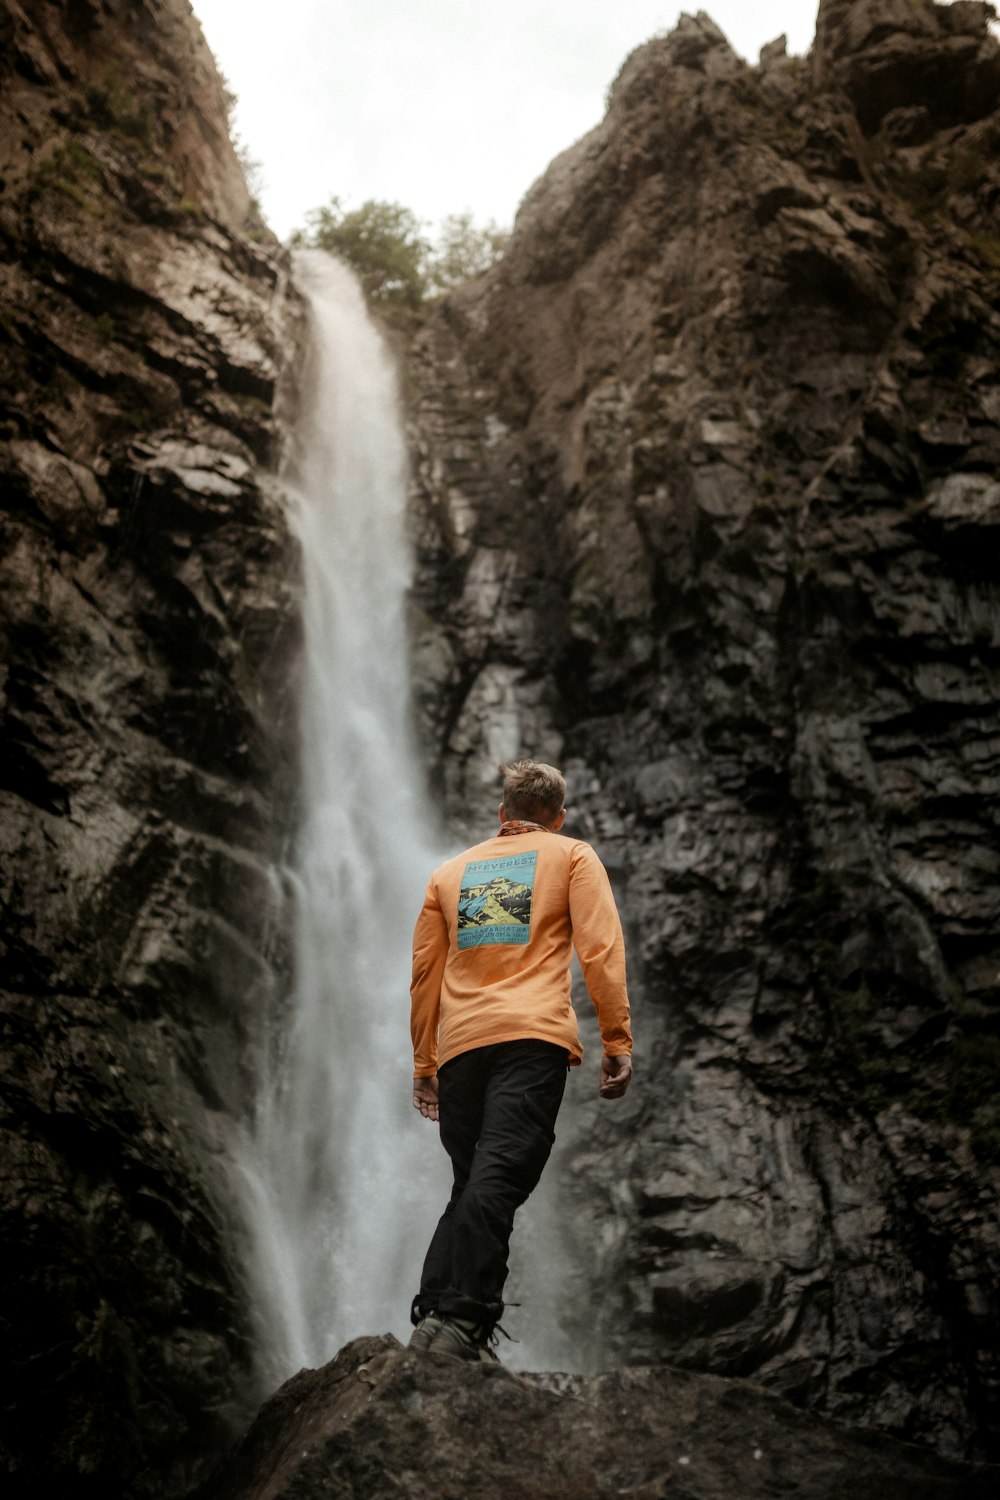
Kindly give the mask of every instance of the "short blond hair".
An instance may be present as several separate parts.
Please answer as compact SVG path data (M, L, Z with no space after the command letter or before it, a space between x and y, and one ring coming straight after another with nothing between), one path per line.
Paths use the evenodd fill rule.
M511 763L500 763L498 768L503 778L503 805L507 818L537 821L552 821L562 811L565 803L566 783L562 773L553 766L528 760L521 760Z

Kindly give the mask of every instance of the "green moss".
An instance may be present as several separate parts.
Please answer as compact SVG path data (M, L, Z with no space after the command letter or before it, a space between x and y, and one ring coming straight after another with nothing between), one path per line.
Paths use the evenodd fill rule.
M995 153L984 138L965 142L948 155L942 154L938 147L932 145L926 149L915 166L900 170L895 163L887 161L886 166L894 180L896 192L907 204L914 217L928 228L941 221L955 224L949 202L956 197L973 193L987 180ZM966 240L988 264L1000 268L1000 238L954 225Z
M895 166L893 160L881 146L872 153L877 156L884 171L894 179L896 191L920 221L928 224L940 214L944 206L948 187L947 167L937 156L935 147L928 147L922 154L916 165L901 169Z
M150 430L156 426L160 419L160 414L152 410L140 408L135 408L120 413L118 420L121 427L130 432L139 433Z
M103 217L102 197L104 186L103 168L88 151L84 144L73 136L60 142L51 154L38 163L31 180L29 190L32 197L46 189L58 191L93 217Z
M100 164L80 141L74 137L70 137L61 143L54 157L61 170L69 172L75 180L103 187L104 183L103 169Z
M571 591L574 595L578 590L587 591L592 588L603 589L604 581L604 560L598 548L594 549L581 560L573 571L572 578Z
M834 1054L840 1071L854 1098L866 1109L876 1112L906 1095L912 1084L909 1057L885 1049L873 1026L879 1006L867 985L863 983L855 990L832 990L828 996L834 1035Z
M115 319L109 314L105 313L93 319L93 326L100 340L105 343L110 342L116 337L118 331Z
M137 100L134 90L129 87L123 77L119 63L112 62L93 75L83 88L88 116L98 130L112 132L148 147L153 144L155 136L155 117L149 103Z
M948 185L954 192L967 192L976 190L982 182L990 164L979 147L974 143L970 142L958 148L949 161L946 169Z
M156 161L145 155L140 162L140 166L143 177L149 182L159 184L175 193L179 191L176 175L171 165Z
M1000 270L1000 236L987 234L975 230L963 229L961 232L966 242L984 262L994 270Z
M272 407L270 403L254 393L236 391L231 393L239 404L263 415L271 415Z

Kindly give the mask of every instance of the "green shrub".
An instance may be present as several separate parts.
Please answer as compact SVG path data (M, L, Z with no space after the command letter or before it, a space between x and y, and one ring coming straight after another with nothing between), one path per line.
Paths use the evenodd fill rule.
M431 246L421 233L420 223L412 211L397 203L368 199L357 209L347 210L335 195L327 205L307 213L305 230L296 231L291 240L293 247L307 246L322 249L345 260L356 272L368 299L389 309L419 310L428 286L426 265Z
M509 234L492 221L481 227L475 224L471 213L465 212L448 216L443 220L437 241L432 247L428 263L428 276L433 291L445 292L476 278L490 269L501 257L509 240Z
M293 247L320 248L343 259L357 274L367 298L385 313L411 319L420 313L427 299L448 291L484 273L501 257L509 236L493 222L478 228L468 212L445 217L436 242L427 237L422 223L411 210L398 203L369 199L357 209L347 209L335 195L328 204L307 214L305 228L295 231L290 242Z

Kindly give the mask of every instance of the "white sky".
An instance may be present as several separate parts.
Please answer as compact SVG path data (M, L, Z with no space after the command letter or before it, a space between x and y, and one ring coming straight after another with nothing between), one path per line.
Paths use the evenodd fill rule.
M510 224L519 201L550 161L601 119L606 91L629 51L659 31L672 28L681 10L706 9L740 54L755 63L761 46L785 31L790 52L805 53L811 44L819 0L690 0L686 7L659 0L280 0L191 0L211 47L239 102L235 121L249 153L263 164L263 212L282 238L334 193L351 207L371 198L399 201L431 225L448 213L471 210L477 220Z

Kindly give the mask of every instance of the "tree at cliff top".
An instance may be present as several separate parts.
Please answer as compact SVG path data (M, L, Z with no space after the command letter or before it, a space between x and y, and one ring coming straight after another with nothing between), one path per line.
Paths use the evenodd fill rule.
M293 233L290 243L295 248L304 246L322 249L343 259L357 274L367 297L383 317L405 325L412 324L429 300L487 272L499 259L509 236L493 222L478 228L469 212L445 217L436 242L428 238L414 212L398 203L370 199L355 209L347 209L335 195L328 204L307 214L306 227Z

